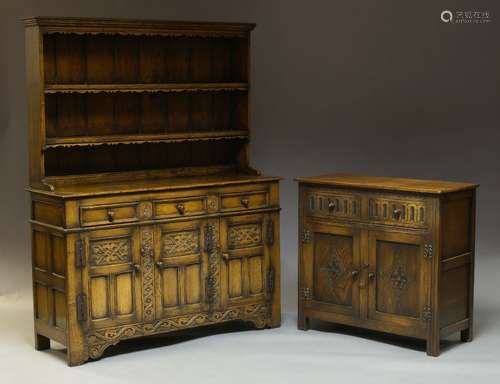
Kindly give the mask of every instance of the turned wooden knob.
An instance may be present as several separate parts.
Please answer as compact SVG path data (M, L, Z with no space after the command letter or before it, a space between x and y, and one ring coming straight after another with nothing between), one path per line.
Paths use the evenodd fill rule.
M240 201L242 205L246 208L248 208L249 204L249 199L247 198L241 198Z
M185 211L185 207L184 204L180 203L176 205L176 208L178 212L180 215L184 215Z
M337 205L333 202L331 200L328 204L328 208L330 212L331 211L335 210L336 206Z
M401 216L402 212L401 209L394 209L393 214L394 219L398 220Z
M115 212L112 210L108 210L107 213L107 217L109 222L113 222L114 220Z

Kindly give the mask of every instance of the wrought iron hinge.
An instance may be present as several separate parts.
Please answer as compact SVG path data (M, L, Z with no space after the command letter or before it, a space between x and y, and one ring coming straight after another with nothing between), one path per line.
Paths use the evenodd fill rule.
M311 240L311 233L308 229L304 229L302 232L302 236L301 239L302 243L309 243Z
M266 244L269 245L273 245L274 241L274 223L272 220L268 220L267 222L266 231Z
M87 299L85 294L82 293L77 295L76 300L77 320L77 321L82 322L87 320Z
M312 294L311 289L306 287L302 289L302 295L305 300L309 300L312 299Z
M78 239L76 242L75 247L75 264L77 268L85 267L85 266L84 243L82 239Z
M432 308L428 305L424 305L422 312L422 316L423 320L428 322L432 320Z
M275 271L274 267L270 267L268 271L267 278L267 290L269 295L271 295L274 293L275 281Z
M432 244L427 244L425 245L424 246L424 250L423 255L424 259L429 260L429 261L432 259L433 255L433 248Z

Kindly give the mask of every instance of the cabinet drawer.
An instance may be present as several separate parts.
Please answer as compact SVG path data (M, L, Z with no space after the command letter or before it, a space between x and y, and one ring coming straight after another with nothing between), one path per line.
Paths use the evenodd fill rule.
M154 202L154 218L160 218L177 217L199 215L207 213L207 196L200 196L198 197L194 197L178 199L173 199L158 201Z
M423 227L427 226L428 218L430 215L430 207L425 199L409 199L402 197L395 196L393 197L388 197L368 196L368 219L372 221L388 224L405 225L416 227Z
M80 222L82 226L87 226L102 225L114 223L119 223L136 221L138 220L137 213L137 207L139 203L135 202L130 203L112 204L106 205L84 206L80 206Z
M327 217L356 218L360 218L361 214L361 197L356 195L333 191L320 191L316 190L308 193L306 199L306 208L308 215L314 216Z
M253 191L225 194L221 195L221 211L236 211L240 210L264 208L269 206L268 191L264 190L258 191Z

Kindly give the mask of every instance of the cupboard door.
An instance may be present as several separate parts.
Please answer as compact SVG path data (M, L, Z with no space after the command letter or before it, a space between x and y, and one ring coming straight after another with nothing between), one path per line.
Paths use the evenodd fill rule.
M156 308L157 318L161 318L189 313L198 312L206 309L205 278L207 274L207 259L204 249L204 234L205 228L203 220L188 221L163 224L158 226L158 233L156 246L158 257L156 261Z
M222 264L221 271L221 296L223 305L236 305L241 303L261 302L267 298L268 282L266 277L269 271L270 247L271 242L268 226L272 226L271 216L267 214L251 214L247 215L234 216L221 219L220 232L220 240ZM270 231L274 230L273 226Z
M84 235L83 240L84 251L87 258L83 272L83 290L87 297L88 325L92 328L96 328L140 321L142 317L141 299L142 283L140 249L138 231L133 228L116 229L92 231Z
M429 295L431 263L426 257L425 250L426 236L403 233L370 231L369 236L369 269L368 282L369 286L368 315L370 319L379 320L399 326L426 326L426 320Z
M359 317L360 308L359 286L358 282L360 267L360 239L359 230L354 228L342 227L316 223L312 223L307 226L306 237L303 242L300 264L302 287L302 295L305 307L309 307L316 310L354 317Z

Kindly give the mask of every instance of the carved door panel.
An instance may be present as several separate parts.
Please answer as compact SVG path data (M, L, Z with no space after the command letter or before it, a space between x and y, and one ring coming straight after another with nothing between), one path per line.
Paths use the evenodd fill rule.
M368 313L369 318L399 325L406 326L425 325L425 321L428 316L428 312L431 263L425 236L404 233L369 231L369 269L368 282L369 286Z
M207 275L207 256L204 250L205 226L207 222L202 220L187 221L163 224L158 226L156 247L157 251L155 288L156 294L156 317L160 318L202 311L207 307L205 279Z
M82 243L85 265L83 269L82 288L87 300L86 313L89 328L97 328L140 321L142 317L142 283L139 232L134 228L122 228L87 232L82 239Z
M306 224L306 230L302 248L301 267L302 296L305 305L319 310L358 318L360 311L359 283L360 273L360 241L359 230L354 228L340 227L316 223Z
M250 214L248 215L234 216L221 219L220 234L221 259L221 298L224 305L229 306L244 303L261 302L267 299L269 281L268 277L270 272L269 266L270 254L270 246L273 241L273 223L269 214Z

